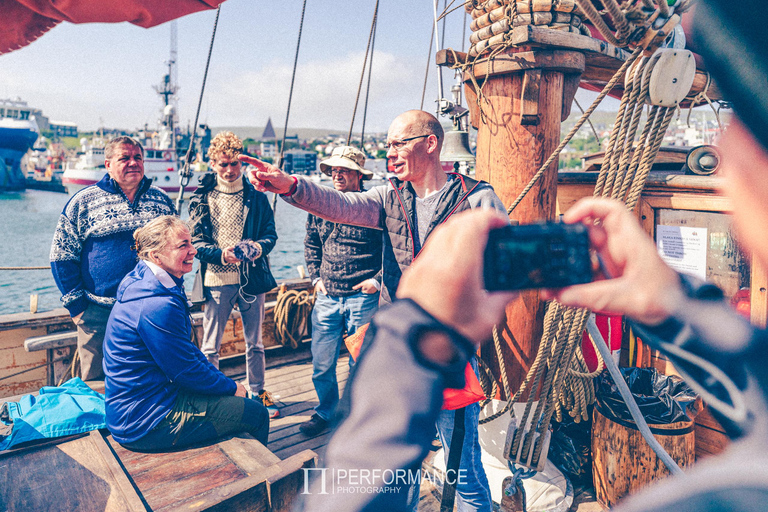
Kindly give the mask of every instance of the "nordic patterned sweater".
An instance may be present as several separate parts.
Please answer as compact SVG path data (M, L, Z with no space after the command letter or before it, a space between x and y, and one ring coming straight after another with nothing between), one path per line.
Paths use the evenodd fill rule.
M176 211L170 198L158 188L151 186L152 181L144 177L132 204L113 179L107 174L98 183L87 187L72 196L64 208L57 225L50 253L51 267L56 284L61 292L63 304L73 317L84 311L91 302L110 308L114 303L118 286L123 278L136 266L137 256L133 247L133 232L155 218L164 215L174 215Z

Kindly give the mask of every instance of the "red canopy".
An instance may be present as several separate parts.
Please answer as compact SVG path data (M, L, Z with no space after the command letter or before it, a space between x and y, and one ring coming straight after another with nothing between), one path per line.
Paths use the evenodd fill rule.
M108 23L129 22L145 28L152 27L185 15L204 10L215 8L225 0L0 0L0 54L7 53L27 45L62 21L74 23L88 23L93 22Z

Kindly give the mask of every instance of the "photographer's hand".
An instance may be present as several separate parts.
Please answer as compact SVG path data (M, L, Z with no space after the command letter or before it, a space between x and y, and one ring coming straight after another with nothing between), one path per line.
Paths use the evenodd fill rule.
M588 227L592 246L597 252L612 278L555 290L542 290L541 296L546 299L555 298L564 305L583 307L596 311L624 314L644 324L655 325L667 319L684 299L684 293L677 274L663 262L652 239L646 234L632 213L628 211L625 205L615 200L587 198L578 202L564 214L564 221L568 223L582 222Z
M501 213L489 210L474 210L456 215L432 233L419 256L403 274L397 292L398 298L410 298L441 322L459 332L477 345L491 338L492 327L502 319L505 305L515 297L515 293L507 292L489 293L483 289L482 271L484 250L490 228L506 226L509 222Z

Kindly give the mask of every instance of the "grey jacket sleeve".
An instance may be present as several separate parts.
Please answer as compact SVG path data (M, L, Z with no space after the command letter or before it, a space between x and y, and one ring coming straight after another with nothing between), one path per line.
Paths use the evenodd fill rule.
M442 405L442 391L445 384L462 385L456 379L462 379L466 359L462 358L448 368L437 368L419 359L411 348L417 327L431 321L431 317L410 300L401 300L379 311L371 325L374 339L361 355L349 388L350 411L331 439L326 454L327 467L315 471L325 471L325 490L321 478L317 478L304 510L315 511L405 510L410 479L416 477L435 433L435 422ZM369 475L361 485L359 476Z
M342 193L334 189L313 183L300 177L296 177L298 181L295 192L290 196L280 196L288 203L324 219L334 222L378 229L383 229L383 210L385 191L390 185L377 186L361 193L357 192Z
M491 209L495 209L506 215L507 210L500 198L496 194L492 186L482 181L468 198L471 208Z

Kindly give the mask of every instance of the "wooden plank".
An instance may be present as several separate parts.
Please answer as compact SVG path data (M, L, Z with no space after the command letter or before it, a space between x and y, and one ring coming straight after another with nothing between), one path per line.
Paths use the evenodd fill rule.
M304 468L312 468L316 466L318 457L316 453L310 450L305 450L275 464L279 470L267 480L271 512L288 512L294 509L294 505L298 499L304 485L305 475Z
M230 459L240 468L247 473L254 473L257 471L273 465L279 463L280 459L276 456L262 444L249 435L245 434L244 435L235 437L219 442L218 446L226 456Z
M750 285L751 319L751 323L756 326L761 328L765 328L768 322L768 274L763 266L755 258L751 266Z
M222 487L213 490L207 494L193 497L163 509L162 512L187 512L204 510L208 512L231 512L235 510L253 512L269 512L267 481L260 475L254 475Z
M24 341L24 349L29 352L51 349L75 345L77 344L77 331L65 331L52 334L48 334L41 336L36 336L28 338Z
M38 353L31 353L26 351L21 347L15 348L9 348L0 350L0 375L6 375L17 372L27 367L40 365L47 362L46 352Z
M114 457L99 444L98 431L90 435L67 441L52 446L36 447L3 459L3 469L0 473L0 485L4 491L0 495L0 510L16 511L47 510L109 511L133 511L146 510L122 471Z
M147 502L153 510L179 510L186 509L185 503L202 499L207 494L215 495L221 493L223 487L233 484L239 484L249 477L234 464L230 463L217 466L213 466L196 474L192 474L165 482L161 485L156 485L146 491L140 484L138 486ZM237 487L248 487L241 484ZM218 501L214 497L211 501Z
M281 448L272 450L279 458L286 458L292 455L308 449L319 453L318 450L328 444L331 436L331 432L327 432L317 437L311 438L302 438L297 435L294 439L288 440L282 444Z

